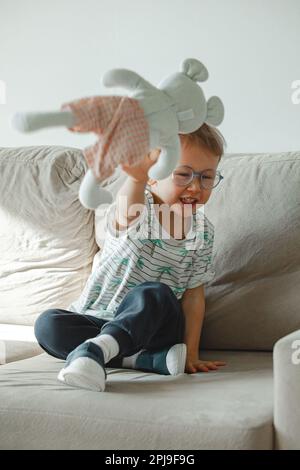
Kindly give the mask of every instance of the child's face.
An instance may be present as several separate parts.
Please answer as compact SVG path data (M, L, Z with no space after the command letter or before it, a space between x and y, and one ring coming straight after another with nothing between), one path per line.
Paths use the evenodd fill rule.
M212 189L204 189L200 187L200 178L196 176L188 186L176 186L171 175L166 178L158 181L150 179L148 183L151 187L151 191L153 195L155 203L160 204L164 203L171 206L176 204L174 212L178 213L177 207L182 214L183 203L181 198L185 197L190 197L196 199L196 203L191 205L193 214L200 207L208 201L211 195ZM190 167L196 172L200 172L204 170L209 169L216 171L218 166L219 158L214 154L208 150L197 145L187 144L181 141L181 159L177 166L185 165Z

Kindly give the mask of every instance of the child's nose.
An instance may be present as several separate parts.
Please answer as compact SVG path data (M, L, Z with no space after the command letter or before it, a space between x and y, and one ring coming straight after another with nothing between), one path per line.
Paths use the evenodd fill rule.
M200 192L202 188L201 187L201 181L199 176L196 177L195 176L189 185L188 188L195 191L196 190L200 190Z

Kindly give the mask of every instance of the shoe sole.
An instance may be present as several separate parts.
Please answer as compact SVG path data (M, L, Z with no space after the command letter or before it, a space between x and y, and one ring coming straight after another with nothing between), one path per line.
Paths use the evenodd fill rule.
M166 364L168 369L170 373L170 375L178 375L182 373L184 373L185 369L186 357L186 346L184 343L180 343L175 345L171 347L167 354L166 359Z
M105 374L104 370L97 362L92 359L85 357L79 357L73 361L66 367L61 370L58 375L58 380L68 385L75 387L86 389L93 391L105 391ZM79 370L85 370L89 373L83 373Z

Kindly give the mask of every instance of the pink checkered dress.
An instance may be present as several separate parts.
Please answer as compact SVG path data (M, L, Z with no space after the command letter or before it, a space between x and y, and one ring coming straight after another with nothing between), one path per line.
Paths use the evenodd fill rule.
M149 128L143 110L137 100L131 98L119 96L94 96L96 97L83 98L63 105L61 109L68 109L72 111L76 119L76 124L70 130L76 132L94 132L98 137L97 142L84 150L84 155L89 166L93 171L96 178L100 182L113 174L115 168L121 163L132 165L136 164L140 160L149 152Z

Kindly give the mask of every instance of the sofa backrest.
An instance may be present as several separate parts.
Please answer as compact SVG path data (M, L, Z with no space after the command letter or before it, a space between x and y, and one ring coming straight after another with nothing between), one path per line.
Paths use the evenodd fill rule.
M237 154L224 156L219 165L220 170L225 178L214 191L205 208L205 213L215 227L215 241L213 259L216 276L206 287L206 303L207 311L201 341L202 348L213 349L230 349L271 350L275 342L281 337L300 328L300 152L288 152L271 154Z
M214 191L204 209L206 215L215 226L215 236L213 259L215 279L205 285L206 301L206 312L200 345L204 349L271 350L278 339L300 327L300 152L287 152L270 154L228 154L222 157L219 167L224 179ZM96 211L96 237L100 247L103 230L103 216ZM119 179L112 187L114 196L125 179L122 171Z
M87 167L81 151L75 148L52 147L41 147L0 148L0 185L1 189L0 204L0 323L31 325L42 311L52 307L65 308L80 294L90 273L94 255L98 250L94 234L94 213L83 208L78 199L79 186Z
M214 191L205 208L205 213L215 227L213 262L216 276L206 287L206 313L200 347L209 349L271 350L275 341L300 327L300 151L274 154L243 154L225 155L218 166L225 179ZM100 254L96 241L101 246L103 239L103 211L94 213L83 208L78 199L79 185L87 168L81 150L61 147L0 148L0 323L31 325L43 310L53 307L66 308L81 292L91 271L93 261L96 266ZM114 196L124 180L122 172L111 186ZM93 227L96 219L96 233Z

